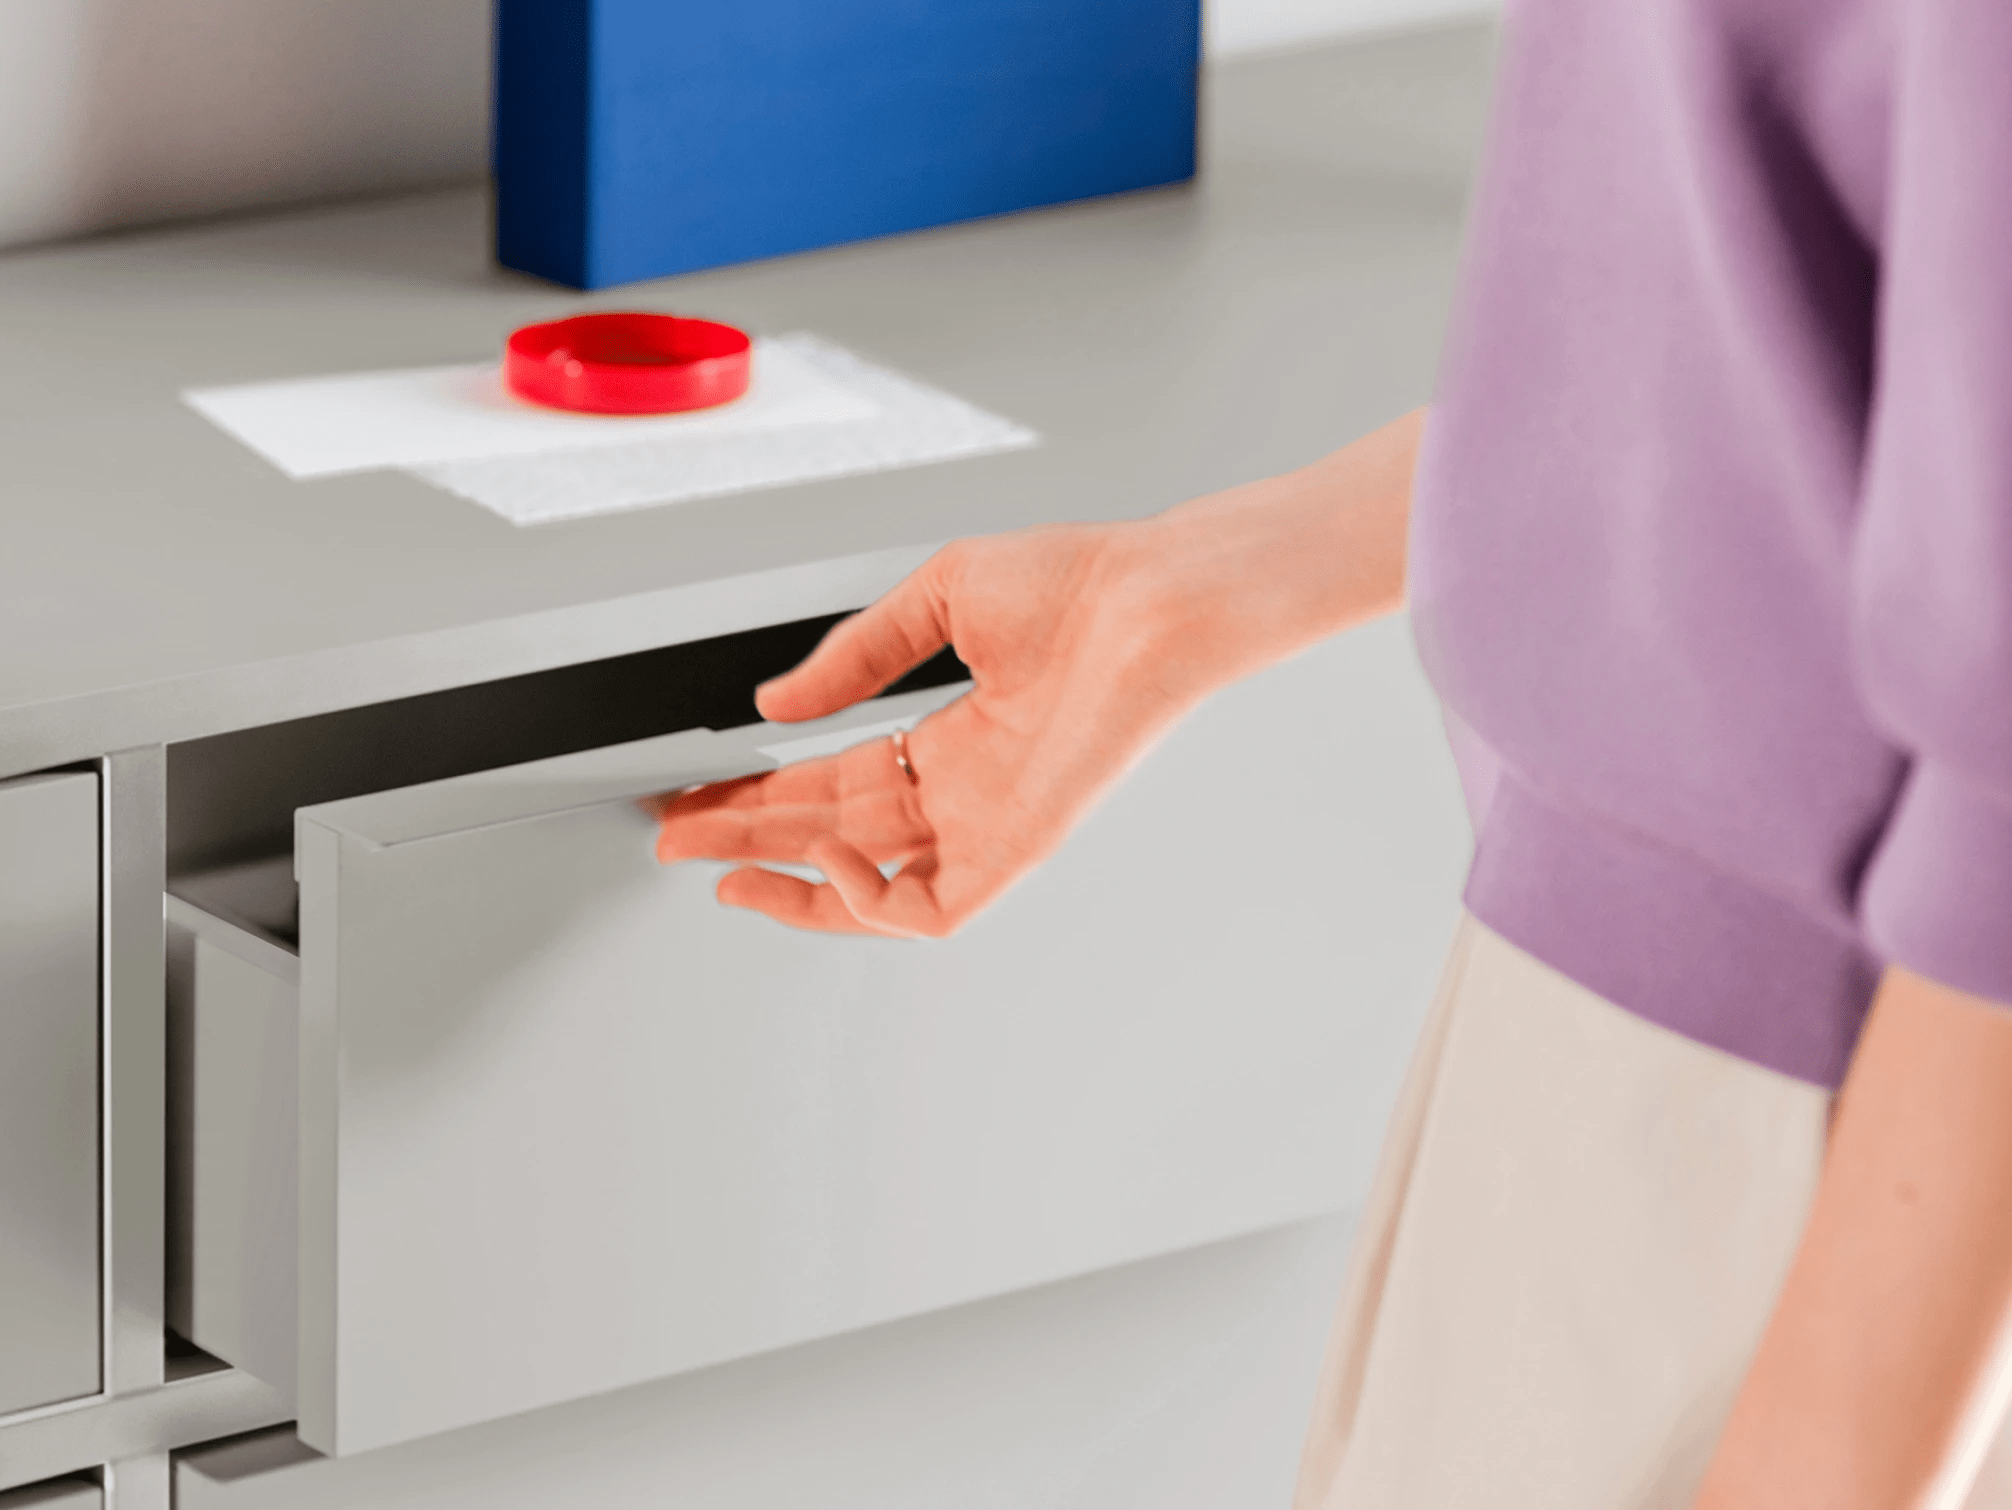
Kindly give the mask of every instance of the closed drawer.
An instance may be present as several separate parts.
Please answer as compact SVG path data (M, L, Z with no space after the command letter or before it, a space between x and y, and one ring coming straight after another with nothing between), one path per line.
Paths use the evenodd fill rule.
M99 780L93 773L71 773L0 782L0 1415L95 1392L100 1382L99 1186Z
M924 713L959 688L886 700L814 726L703 730L305 809L298 814L299 944L285 941L284 865L196 879L171 904L171 922L195 941L192 991L176 1012L190 1055L189 1278L177 1323L197 1342L295 1394L302 1440L342 1455L1332 1210L1355 1193L1447 928L1461 856L1452 779L1407 661L1326 647L1235 690L1180 727L1053 860L953 941L911 942L804 935L713 903L719 866L658 867L641 795L769 766L763 747Z

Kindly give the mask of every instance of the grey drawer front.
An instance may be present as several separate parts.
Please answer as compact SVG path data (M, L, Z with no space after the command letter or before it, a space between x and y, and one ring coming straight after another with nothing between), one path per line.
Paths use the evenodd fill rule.
M88 773L28 778L0 785L0 1414L93 1393L100 1382L99 1188L99 821L97 776Z
M1171 734L1048 864L952 941L913 942L806 935L712 902L719 866L658 867L637 795L767 765L762 748L812 731L769 728L683 734L300 811L295 859L301 886L299 957L177 900L178 925L196 930L196 1247L195 1338L296 1395L300 1438L341 1456L1287 1222L1355 1201L1450 927L1465 843L1453 774L1407 648L1395 635L1323 647L1217 698ZM933 707L950 689L853 712L855 726ZM278 1067L298 1056L297 1103L281 1104ZM271 1182L298 1167L298 1214Z

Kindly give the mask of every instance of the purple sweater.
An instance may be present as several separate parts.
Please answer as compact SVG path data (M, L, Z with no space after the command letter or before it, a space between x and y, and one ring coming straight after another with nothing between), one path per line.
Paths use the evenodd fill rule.
M1480 921L1609 1000L1690 1037L1819 1085L1838 1083L1885 962L2012 1003L2012 0L1510 0L1490 153L1477 189L1459 306L1421 467L1413 530L1412 600L1419 651L1467 750L1480 830L1466 901Z

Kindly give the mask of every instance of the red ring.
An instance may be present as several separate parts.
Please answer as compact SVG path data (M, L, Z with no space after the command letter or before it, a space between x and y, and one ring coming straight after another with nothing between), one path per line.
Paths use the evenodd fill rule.
M714 407L744 396L751 380L751 341L743 331L721 323L646 312L599 312L519 328L508 339L504 366L507 386L530 401L558 409L605 414L662 414Z

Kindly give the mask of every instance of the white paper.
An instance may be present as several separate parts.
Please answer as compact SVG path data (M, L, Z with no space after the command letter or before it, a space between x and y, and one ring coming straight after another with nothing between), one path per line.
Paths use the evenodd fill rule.
M640 442L712 440L867 419L877 412L871 397L844 384L786 341L756 341L750 392L723 408L668 416L609 416L577 414L537 407L510 394L495 363L351 374L187 391L182 397L196 410L296 480L383 468L635 446Z
M523 527L616 511L1013 450L1040 443L1035 432L913 379L880 367L813 337L798 335L767 342L767 350L789 353L844 391L865 400L873 415L839 422L779 426L756 433L680 433L631 444L543 455L446 462L415 467L416 474Z

